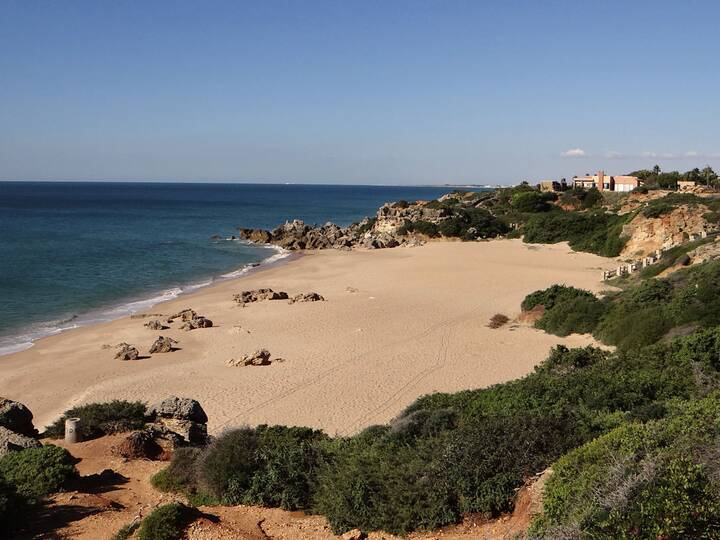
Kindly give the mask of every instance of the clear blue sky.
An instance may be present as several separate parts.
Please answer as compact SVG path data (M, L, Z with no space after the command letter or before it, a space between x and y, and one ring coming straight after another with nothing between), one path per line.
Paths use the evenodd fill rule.
M659 164L665 169L684 169L709 164L720 169L720 1L682 1L370 1L80 1L0 0L0 179L104 179L282 181L346 183L506 183L580 174L603 168L611 174Z

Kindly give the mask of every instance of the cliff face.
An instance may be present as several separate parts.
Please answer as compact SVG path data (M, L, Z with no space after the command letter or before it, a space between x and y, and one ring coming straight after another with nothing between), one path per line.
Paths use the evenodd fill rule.
M622 235L628 237L627 243L620 256L643 257L659 249L669 248L687 241L691 234L700 235L702 231L711 232L717 228L702 216L709 211L706 207L699 205L694 206L682 205L665 214L655 217L649 218L640 213L623 227Z

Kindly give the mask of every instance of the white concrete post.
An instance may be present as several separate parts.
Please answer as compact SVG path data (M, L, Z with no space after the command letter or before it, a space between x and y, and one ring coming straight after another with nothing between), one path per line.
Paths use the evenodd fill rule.
M80 423L80 418L68 418L65 422L65 442L69 444L73 444L80 441L80 435L79 431Z

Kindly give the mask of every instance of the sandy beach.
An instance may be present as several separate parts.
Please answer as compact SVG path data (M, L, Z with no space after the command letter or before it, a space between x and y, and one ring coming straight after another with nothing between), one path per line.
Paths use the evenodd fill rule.
M513 239L487 242L433 242L420 247L367 251L319 251L307 253L295 260L212 286L147 310L165 316L189 307L214 321L214 327L184 332L176 321L169 330L153 331L142 326L148 319L130 317L73 330L38 341L31 349L0 358L0 395L23 402L34 412L36 425L42 428L71 406L117 398L151 402L171 394L197 398L208 413L210 432L245 424L306 425L326 430L330 434L351 434L367 426L388 421L421 395L482 387L517 378L531 371L556 343L580 347L594 342L590 336L556 337L514 322L494 331L485 325L496 312L515 318L525 294L559 282L599 292L601 270L615 266L614 260L571 251L566 244L529 245ZM286 301L264 301L242 307L233 301L234 293L264 287L293 294L314 291L324 296L327 301L290 304ZM265 366L231 367L225 363L262 347L286 361ZM143 359L127 362L114 359L115 349L104 347L124 342L137 346ZM179 351L148 355L148 348L159 334L176 339Z

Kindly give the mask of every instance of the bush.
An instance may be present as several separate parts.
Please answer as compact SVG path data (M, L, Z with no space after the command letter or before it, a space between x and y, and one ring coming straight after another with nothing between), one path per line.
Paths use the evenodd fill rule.
M10 453L0 458L0 478L12 486L19 495L31 501L35 501L45 496L58 491L77 475L74 458L65 449L52 445L47 445L39 448L32 448Z
M398 229L398 234L403 235L414 232L431 237L439 237L438 226L434 223L422 220L412 222L408 221L400 227Z
M556 304L581 299L597 299L594 295L588 291L565 285L554 285L546 289L534 292L526 296L521 305L522 311L529 311L539 305L544 306L546 310L552 309Z
M528 219L523 228L525 243L555 243L563 241L567 241L573 250L588 252L608 257L615 257L619 255L626 242L626 238L621 236L623 225L635 216L633 213L621 216L598 210L585 213L560 211L533 215Z
M139 540L179 540L192 517L192 514L189 508L179 503L172 503L161 506L159 506L142 521L138 535Z
M338 534L354 528L365 530L382 530L396 534L402 534L415 529L432 529L458 520L460 516L449 489L445 484L434 460L434 444L420 440L410 444L405 440L399 441L384 430L375 430L350 439L338 441L333 460L321 469L319 477L314 509L326 516L334 532Z
M27 500L18 494L15 488L0 476L0 533L8 531L18 526L23 523L22 515L27 504Z
M192 494L196 491L198 484L197 465L201 452L199 448L178 448L173 452L171 461L169 465L154 475L151 479L152 485L158 489L165 492L179 492L188 495Z
M547 212L551 209L551 205L547 202L545 197L539 191L528 191L526 192L517 193L512 196L511 203L512 208L520 212L527 213Z
M565 336L575 333L584 334L593 332L606 309L604 303L593 296L582 296L572 299L563 300L554 304L551 310L546 309L541 318L535 322L535 327L544 330L549 333L560 336Z
M570 528L576 531L578 537L609 538L716 538L720 532L720 504L717 487L710 479L708 466L702 463L703 455L714 452L716 438L719 433L717 419L720 412L720 399L716 393L703 400L684 405L669 418L644 424L625 425L567 454L553 466L554 472L546 484L543 514L533 525L535 536L555 537L560 530Z
M46 428L45 435L52 438L63 438L65 429L64 424L66 419L75 417L80 418L80 434L83 439L90 439L109 434L133 430L142 428L145 424L146 406L143 402L133 402L117 400L104 403L95 403L79 406L68 410L57 420Z
M492 329L496 329L501 327L508 323L510 319L506 315L498 313L492 316L487 326Z
M321 432L307 428L276 426L270 427L262 425L255 429L246 428L230 431L219 437L199 459L197 485L218 500L231 504L258 504L292 510L308 507L313 493L316 470L324 456L324 445L329 438Z

